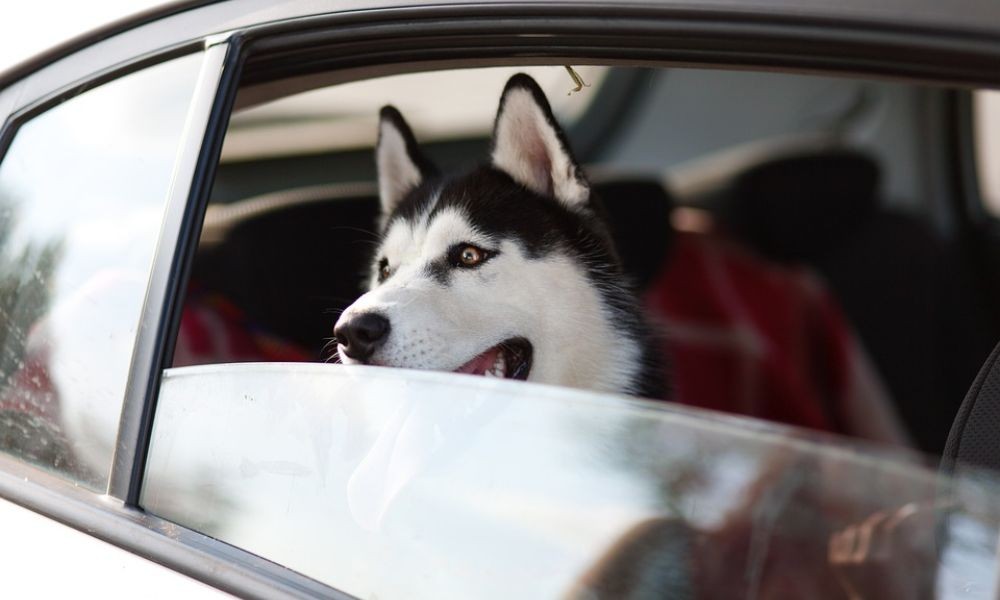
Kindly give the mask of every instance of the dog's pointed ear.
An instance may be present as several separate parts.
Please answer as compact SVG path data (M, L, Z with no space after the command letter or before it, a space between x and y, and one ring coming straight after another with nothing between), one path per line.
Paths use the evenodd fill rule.
M391 214L407 194L418 186L427 178L436 173L436 169L420 151L412 131L398 110L391 106L384 106L380 112L378 138L376 149L376 163L378 175L378 185L383 221Z
M522 185L539 194L556 198L572 208L581 208L587 205L590 197L589 185L573 157L563 133L553 115L549 104L538 84L529 75L517 74L508 81L501 98L494 128L492 148L492 162L495 167L505 172Z

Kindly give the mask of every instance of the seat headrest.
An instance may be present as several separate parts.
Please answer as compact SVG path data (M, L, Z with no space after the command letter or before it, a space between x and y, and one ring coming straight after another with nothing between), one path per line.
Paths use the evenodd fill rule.
M734 183L732 212L736 226L754 246L773 257L786 260L806 260L814 258L832 246L856 232L877 208L877 192L880 175L878 164L870 157L854 150L836 150L776 159L754 167L737 177Z
M645 288L660 272L668 252L672 235L670 217L674 204L673 200L662 184L652 179L631 178L604 181L594 185L594 190L602 201L623 266L625 273L629 275L640 289Z
M959 463L974 466L1000 470L1000 387L1000 343L994 349L981 369L967 395L953 423L942 458L942 469L951 470Z
M271 210L252 212L236 221L227 231L223 240L207 247L195 257L194 277L203 282L211 282L212 290L223 294L241 308L252 323L262 326L267 333L316 351L316 357L331 333L339 309L345 308L361 294L367 264L371 257L372 241L378 237L374 230L379 205L376 196L359 196L321 199L305 202L291 202Z

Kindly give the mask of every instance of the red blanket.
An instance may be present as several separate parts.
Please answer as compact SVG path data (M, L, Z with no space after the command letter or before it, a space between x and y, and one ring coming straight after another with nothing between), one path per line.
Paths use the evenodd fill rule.
M645 297L650 318L661 334L663 347L672 367L668 375L675 399L681 403L827 431L850 434L897 443L905 438L877 375L837 305L818 278L803 269L784 268L761 260L742 247L710 234L678 233L663 271Z

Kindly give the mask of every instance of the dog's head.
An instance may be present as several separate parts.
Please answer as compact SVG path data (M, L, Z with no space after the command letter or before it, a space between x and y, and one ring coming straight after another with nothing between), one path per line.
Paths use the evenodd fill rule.
M621 340L619 309L608 298L610 288L619 282L617 260L599 208L538 85L527 75L516 75L505 86L496 117L490 163L463 175L443 178L423 155L403 117L392 107L382 109L376 155L381 208L382 237L372 265L370 289L342 314L335 328L341 362L449 371L543 382L610 391L626 391L637 369L638 350L633 340Z

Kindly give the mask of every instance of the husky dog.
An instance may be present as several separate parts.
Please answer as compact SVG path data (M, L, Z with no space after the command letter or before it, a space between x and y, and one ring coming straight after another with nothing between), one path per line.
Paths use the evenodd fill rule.
M334 329L341 362L438 370L540 382L608 392L661 397L662 378L637 301L624 277L601 206L576 162L538 84L526 74L512 76L503 91L494 127L490 163L464 174L443 177L421 152L408 125L396 109L387 106L381 110L376 157L381 208L381 242L373 261L369 290L344 311Z

